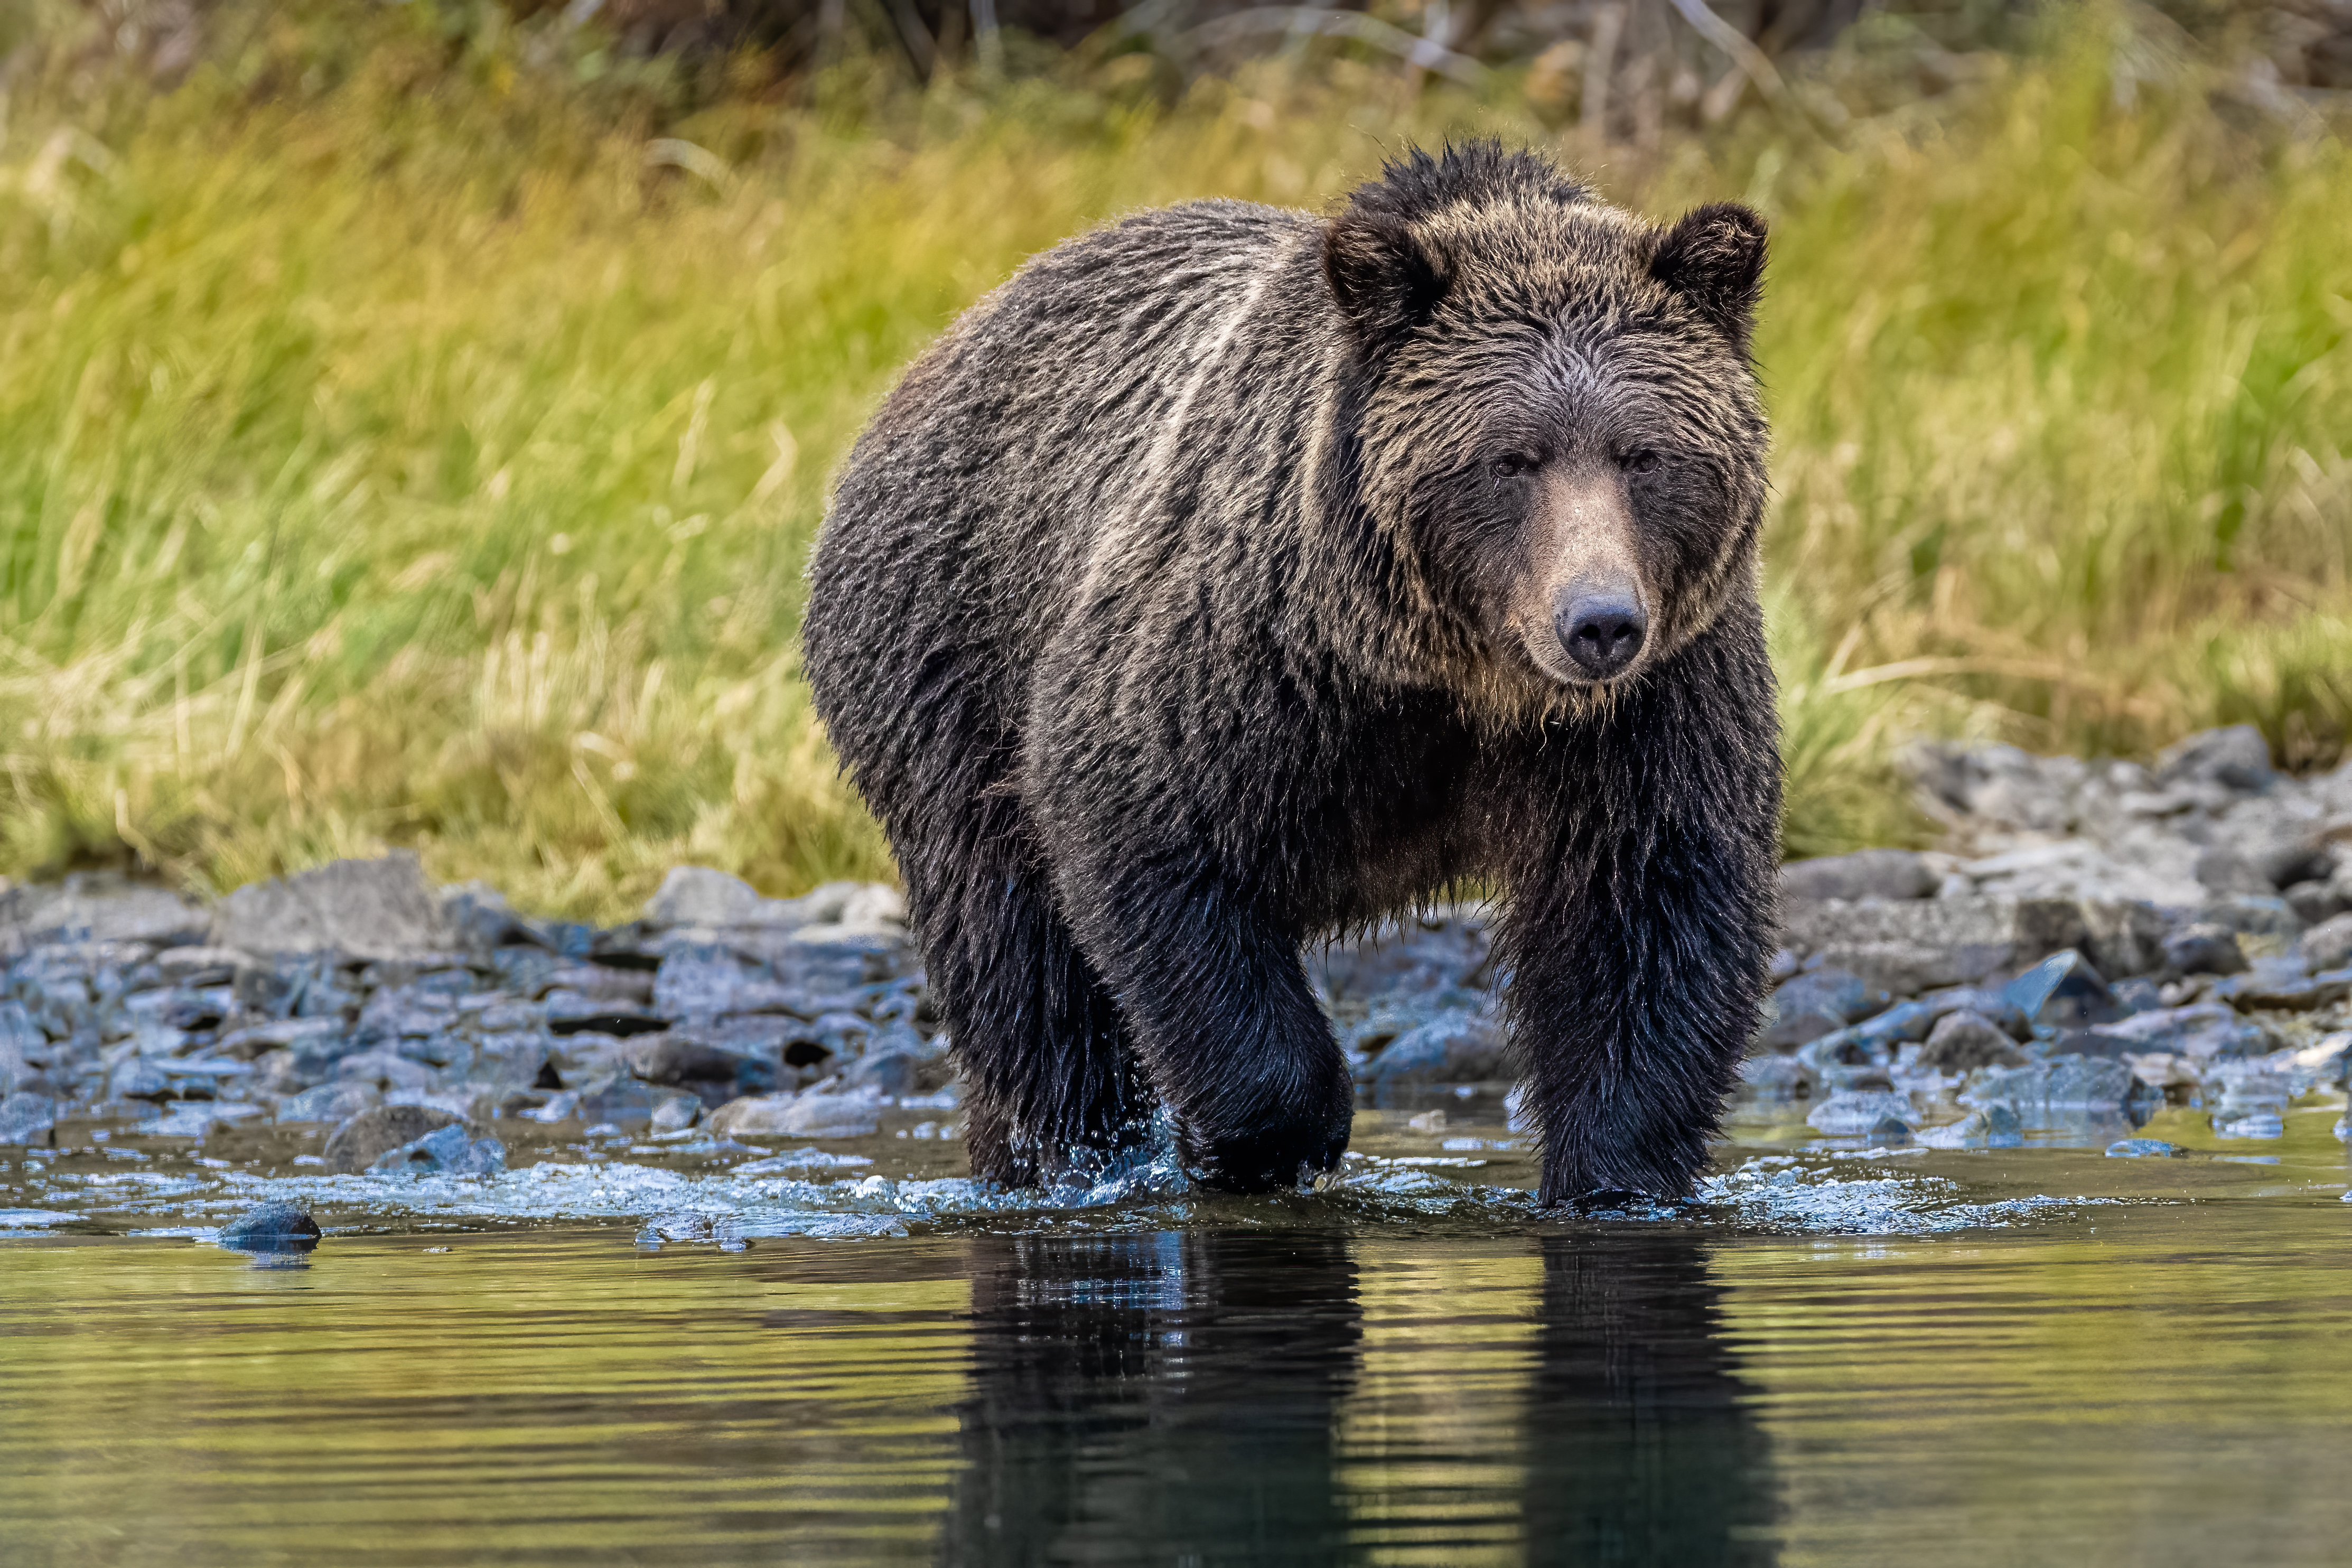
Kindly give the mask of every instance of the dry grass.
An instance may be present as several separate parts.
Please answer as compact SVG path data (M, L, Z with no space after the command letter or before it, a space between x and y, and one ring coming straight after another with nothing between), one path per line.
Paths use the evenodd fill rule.
M318 4L247 12L182 86L162 94L59 55L19 77L0 156L0 869L21 876L128 856L207 888L392 842L416 845L441 877L488 876L536 907L611 918L683 858L734 868L773 892L888 868L877 834L835 776L792 664L801 577L828 471L899 363L1024 256L1118 210L1207 193L1320 205L1405 141L1470 130L1555 140L1511 94L1409 93L1393 71L1347 62L1202 86L1171 108L1120 63L924 98L845 68L811 108L735 100L683 112L655 75L617 81L511 31L446 33L427 6L351 12ZM2336 140L2246 121L2200 63L2095 24L1951 97L1854 123L1833 148L1751 118L1644 167L1613 153L1598 169L1612 196L1660 209L1716 194L1755 199L1776 225L1771 301L1760 344L1780 436L1771 597L1790 712L1792 849L1901 838L1914 829L1883 759L1908 730L1997 731L2034 744L2138 751L2199 724L2252 717L2292 762L2331 760L2352 721L2346 556L2352 552L2352 264L2342 238L2352 171Z

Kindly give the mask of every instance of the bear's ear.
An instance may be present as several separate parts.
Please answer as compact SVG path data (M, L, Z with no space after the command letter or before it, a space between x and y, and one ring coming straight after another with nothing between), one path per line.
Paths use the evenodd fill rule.
M1429 316L1452 285L1451 268L1445 258L1393 215L1354 206L1332 221L1324 237L1324 266L1332 294L1361 352L1370 356L1384 352Z
M1692 302L1744 353L1748 349L1766 254L1766 226L1760 216L1743 205L1717 202L1694 209L1664 234L1648 267L1652 277Z

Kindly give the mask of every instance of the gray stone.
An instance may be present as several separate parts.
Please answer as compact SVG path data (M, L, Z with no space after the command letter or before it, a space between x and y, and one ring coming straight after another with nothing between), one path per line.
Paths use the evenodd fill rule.
M1962 1104L1982 1106L1997 1103L2044 1109L2119 1111L2133 1093L2135 1080L2129 1067L2121 1061L2068 1056L2011 1068L1988 1068L1973 1075L1960 1098Z
M2321 924L2352 907L2352 900L2339 892L2332 882L2308 880L2286 888L2281 895L2299 918L2310 924Z
M764 1135L772 1136L783 1133L783 1116L799 1097L793 1093L784 1092L768 1095L740 1097L725 1103L709 1115L705 1124L708 1131L719 1136Z
M2015 1110L2007 1103L1996 1102L1972 1110L1958 1121L1917 1132L1914 1141L1922 1147L1942 1150L2017 1147L2023 1143L2022 1121Z
M211 936L212 943L262 953L333 952L357 958L386 959L446 951L453 937L414 852L396 851L378 860L341 860L285 879L250 884L231 893L216 908Z
M649 1119L649 1129L656 1132L681 1131L692 1127L701 1115L703 1109L701 1100L694 1095L679 1094L668 1097L656 1104Z
M200 941L211 919L205 909L171 890L107 874L74 874L54 886L25 886L0 890L0 959L38 945L66 942L137 942L169 948Z
M1983 1068L2021 1066L2027 1059L2007 1033L1980 1013L1963 1009L1946 1014L1936 1022L1917 1059L1918 1066L1944 1072L1966 1074Z
M505 1148L496 1138L469 1138L466 1125L454 1121L383 1153L365 1167L370 1174L442 1174L464 1176L494 1174L505 1169Z
M2162 947L2167 971L2177 975L2205 973L2223 975L2243 972L2248 965L2236 933L2220 924L2201 921L2184 926L2166 936Z
M1783 1100L1804 1097L1811 1092L1814 1077L1812 1070L1792 1057L1775 1055L1751 1056L1743 1061L1739 1071L1743 1086L1761 1100Z
M2210 996L2243 1010L2309 1012L2352 997L2352 970L2339 970L2313 974L2301 955L2256 960L2244 973L2226 977L2213 986Z
M154 962L161 976L168 984L194 986L226 985L234 982L239 969L256 964L257 959L240 950L197 944L166 948L155 955Z
M1784 912L1785 939L1812 954L1853 969L1856 949L1900 950L1934 955L1935 971L1917 979L1937 984L1978 981L2067 948L2082 948L2090 941L2090 925L2079 900L2029 900L1980 896L1854 904L1793 902Z
M343 1123L330 1138L322 1152L327 1170L333 1173L352 1173L364 1170L383 1155L440 1129L457 1125L468 1138L479 1135L479 1129L466 1125L464 1119L446 1110L420 1105L383 1105L361 1112Z
M485 882L474 880L441 888L438 896L443 921L452 940L464 946L478 950L523 945L535 946L542 942L537 931L513 910L503 895Z
M340 1124L381 1103L381 1092L372 1085L346 1082L317 1085L279 1100L274 1120L281 1123L325 1122Z
M1366 1075L1379 1095L1409 1084L1485 1081L1508 1076L1504 1058L1502 1035L1491 1015L1450 1012L1395 1038L1372 1058Z
M1783 896L1792 900L1913 900L1927 898L1936 892L1940 879L1918 854L1902 849L1869 849L1845 855L1788 862L1781 868Z
M1824 966L1801 973L1778 989L1773 997L1783 1016L1813 1012L1830 1018L1835 1027L1864 1019L1888 1006L1893 997L1852 973Z
M226 1244L274 1239L306 1239L315 1241L321 1237L320 1229L309 1213L291 1203L270 1201L255 1205L220 1229L219 1239Z
M749 883L730 875L705 867L682 866L672 868L644 910L643 918L650 926L725 926L752 921L765 900Z
M2155 774L2160 784L2210 783L2239 793L2259 793L2269 789L2276 780L2266 742L2253 725L2242 724L2195 733L2158 753Z
M2145 1138L2130 1138L2118 1141L2108 1145L2105 1152L2108 1158L2183 1158L2189 1152L2186 1148L2162 1140Z
M37 1093L18 1091L0 1100L0 1145L29 1145L47 1139L57 1121L58 1104L54 1099Z
M2313 972L2324 972L2352 965L2352 912L2336 916L2304 932L2299 941L2298 952Z
M2208 848L2198 855L2195 864L2195 877L2209 891L2220 895L2271 895L2277 890L2272 880L2244 855L2232 847Z
M2269 1037L2260 1026L2241 1019L2228 1005L2209 1003L2142 1013L2101 1026L2101 1034L2132 1042L2139 1051L2180 1055L2200 1060L2242 1057L2269 1049Z
M136 1100L159 1102L177 1097L175 1081L158 1060L145 1057L132 1057L116 1064L108 1076L107 1097L115 1100Z
M1808 1114L1807 1122L1819 1131L1834 1136L1852 1136L1870 1133L1890 1119L1907 1127L1917 1116L1907 1095L1887 1090L1846 1090L1831 1095Z
M665 956L654 979L651 1000L654 1010L665 1018L680 1019L759 1013L793 1014L809 1017L823 1010L822 1002L805 987L779 980L763 965L723 948L687 948L673 951Z
M2004 986L2002 994L2034 1024L2063 1027L2078 1027L2120 1016L2121 1011L2101 975L2082 953L2070 950L2051 955Z

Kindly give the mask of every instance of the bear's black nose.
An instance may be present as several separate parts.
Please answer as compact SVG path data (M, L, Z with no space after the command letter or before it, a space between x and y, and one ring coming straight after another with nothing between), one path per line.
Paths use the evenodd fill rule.
M1637 598L1623 591L1611 591L1564 594L1556 605L1555 625L1558 637L1577 666L1593 679L1604 679L1621 671L1633 661L1643 643L1647 617Z

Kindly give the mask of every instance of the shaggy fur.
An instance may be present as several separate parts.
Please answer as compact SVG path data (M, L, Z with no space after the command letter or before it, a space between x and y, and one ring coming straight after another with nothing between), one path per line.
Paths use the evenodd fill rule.
M1222 201L1145 213L1046 252L964 316L911 370L853 450L813 564L806 668L836 749L889 834L969 1096L968 1146L978 1174L1024 1184L1137 1139L1153 1100L1174 1110L1187 1157L1220 1184L1262 1189L1336 1165L1353 1104L1349 1072L1300 966L1303 944L1474 883L1498 888L1515 1053L1541 1142L1547 1202L1601 1190L1686 1191L1758 1015L1771 931L1780 782L1773 691L1753 582L1767 437L1747 353L1764 230L1744 207L1706 207L1664 229L1605 205L1537 157L1483 143L1394 163L1333 219ZM1648 634L1631 667L1590 680L1562 650L1571 613L1601 586L1646 612Z

